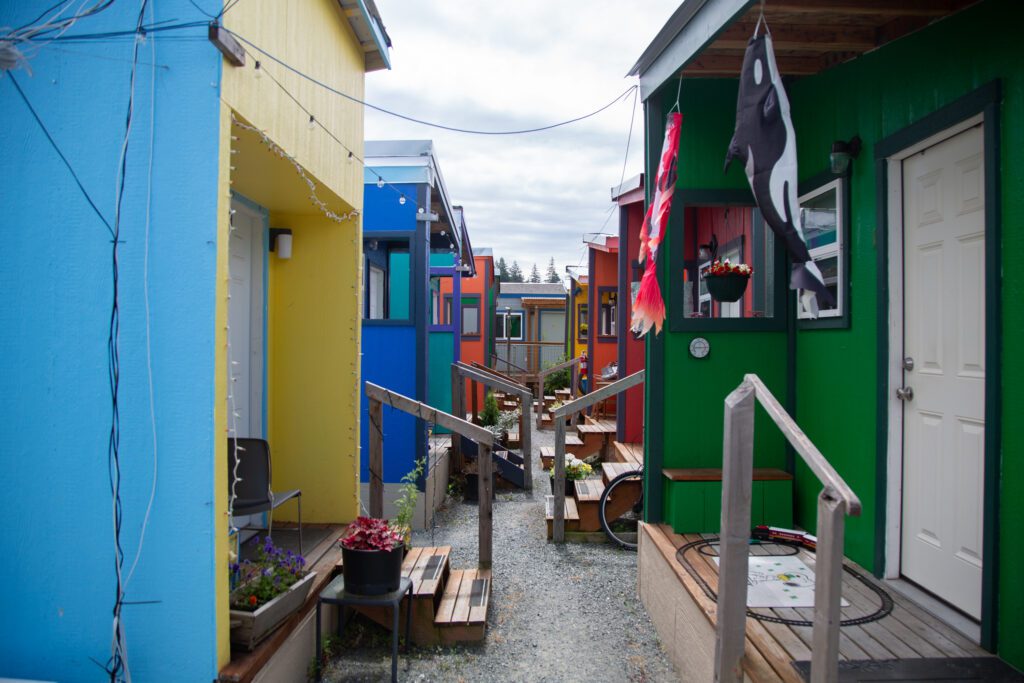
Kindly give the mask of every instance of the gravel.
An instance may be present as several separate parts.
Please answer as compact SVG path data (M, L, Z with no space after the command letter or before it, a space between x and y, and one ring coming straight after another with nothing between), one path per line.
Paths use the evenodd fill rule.
M636 554L601 544L554 544L547 542L544 518L544 495L550 490L547 474L534 459L534 492L498 492L494 508L493 581L487 633L484 642L432 648L413 648L399 657L399 681L673 681L678 679L636 592ZM413 534L413 545L452 545L451 565L454 569L475 567L477 559L477 506L454 501L438 512L434 529ZM389 680L390 674L390 638L382 628L376 638L360 638L359 647L342 651L327 667L323 680L333 682ZM533 449L553 444L553 432L534 430ZM345 633L350 643L352 630L380 628L357 616Z

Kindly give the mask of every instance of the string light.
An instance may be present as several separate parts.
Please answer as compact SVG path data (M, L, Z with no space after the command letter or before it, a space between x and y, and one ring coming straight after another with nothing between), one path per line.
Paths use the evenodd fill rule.
M399 203L403 206L406 202L406 198L404 194L401 194L399 199Z
M256 60L254 66L254 77L257 79L261 79L262 75L261 64L260 60Z
M329 219L337 223L341 223L355 219L361 214L356 209L344 214L338 214L331 210L327 203L320 199L316 192L316 184L308 177L300 163L272 140L262 131L239 120L232 111L232 123L240 128L257 134L265 146L272 152L281 158L289 162L309 188L311 203L315 206ZM312 116L310 121L315 121Z
M314 130L316 125L316 121L314 116L310 115L307 127L310 131Z
M383 178L379 176L377 183L377 187L379 188L383 188L385 183Z

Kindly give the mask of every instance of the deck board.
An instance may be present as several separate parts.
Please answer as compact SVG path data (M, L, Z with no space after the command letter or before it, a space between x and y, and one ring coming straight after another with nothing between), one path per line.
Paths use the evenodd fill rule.
M900 594L888 590L895 604L892 614L875 621L860 625L843 627L840 631L840 659L848 661L964 657L981 657L989 655L961 634ZM751 649L757 652L760 664L747 662L747 672L752 680L800 680L790 662L811 660L812 628L747 619L747 660L751 660ZM673 565L682 587L710 622L714 625L717 605L705 595L701 588L675 560L672 550L701 537L697 535L678 535L665 525L655 525L649 528L659 550ZM842 617L846 619L864 616L875 611L879 603L877 595L850 574L843 572L843 596L850 604L842 609ZM687 554L687 558L698 575L717 591L718 566L713 559L694 550ZM781 617L813 620L813 607L756 610ZM869 573L847 559L847 564L870 582L880 585ZM800 557L813 570L815 557L812 552L801 550ZM751 545L751 554L769 554L764 548Z

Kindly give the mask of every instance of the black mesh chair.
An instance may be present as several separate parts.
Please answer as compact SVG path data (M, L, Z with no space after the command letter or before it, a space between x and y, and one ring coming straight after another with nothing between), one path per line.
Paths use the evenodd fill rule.
M246 515L269 512L268 535L272 537L273 509L293 498L297 501L298 511L299 553L302 553L301 489L276 492L272 491L270 447L266 440L251 438L232 438L228 437L228 485L230 498L233 481L235 498L232 510L234 515ZM238 481L234 482L237 474Z

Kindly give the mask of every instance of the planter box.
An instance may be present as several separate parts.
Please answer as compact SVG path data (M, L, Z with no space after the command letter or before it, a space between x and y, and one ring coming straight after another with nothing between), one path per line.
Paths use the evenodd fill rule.
M404 545L387 551L342 548L344 584L346 592L363 595L380 595L392 592L398 589L401 577L401 571L405 550Z
M284 621L301 607L307 598L316 576L316 572L311 572L290 587L288 591L270 601L253 612L234 610L230 611L232 645L248 651L252 650Z

